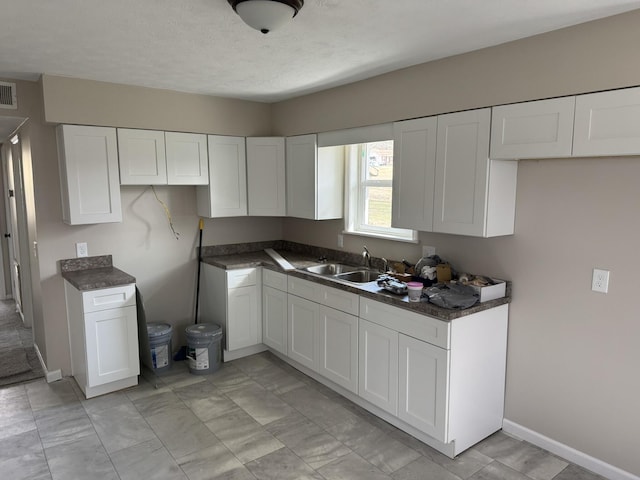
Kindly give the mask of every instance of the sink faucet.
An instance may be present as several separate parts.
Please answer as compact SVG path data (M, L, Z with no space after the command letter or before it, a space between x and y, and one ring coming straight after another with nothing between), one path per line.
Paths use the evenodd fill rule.
M370 269L371 267L371 257L370 253L365 245L363 248L362 257L363 257L363 261L366 267Z

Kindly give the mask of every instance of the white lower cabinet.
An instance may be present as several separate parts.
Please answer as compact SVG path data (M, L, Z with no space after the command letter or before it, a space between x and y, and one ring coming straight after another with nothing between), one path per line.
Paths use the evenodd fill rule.
M287 292L263 285L262 313L263 317L263 343L267 346L283 354L287 355L287 317L288 313L287 302Z
M386 419L447 455L453 457L501 428L503 416L508 312L507 304L446 322L370 299L361 297L359 327L359 397L393 416Z
M288 276L288 344L287 356L291 359L328 379L334 383L354 393L357 393L358 377L358 296L349 292L319 284L295 277Z
M399 374L398 417L409 424L440 441L445 441L447 411L448 369L449 351L426 342L421 341L403 334L398 334L399 350Z
M227 349L231 351L255 345L261 342L261 321L258 314L259 300L257 286L248 286L229 289L227 297L228 302L227 321Z
M359 387L358 392L359 396L376 406L392 414L397 416L398 382L398 332L360 318L359 333Z
M67 309L72 369L72 374L87 399L136 385L140 371L138 343L138 333L135 294L135 284L88 291L79 291L65 280L65 294Z
M314 371L318 371L318 348L317 344L318 332L319 305L312 301L289 294L288 297L288 356L304 366Z
M262 322L262 327L263 343L272 349L287 356L288 334L287 275L264 268L263 273Z
M221 325L224 336L223 360L228 361L265 350L262 340L262 283L260 279L261 268L250 268L234 270L227 270L207 264L203 264L201 274L200 301L199 323L209 322Z
M320 305L319 314L319 359L318 372L322 375L348 390L357 394L358 386L358 317L335 309Z

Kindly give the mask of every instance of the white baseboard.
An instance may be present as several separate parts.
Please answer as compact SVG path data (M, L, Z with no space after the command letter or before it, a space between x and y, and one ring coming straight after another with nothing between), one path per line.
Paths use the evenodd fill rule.
M45 376L47 383L51 383L58 380L62 380L62 373L60 369L50 372L48 370L41 354L39 350L38 345L34 343L35 350L39 360Z
M504 418L503 423L503 430L507 433L544 449L569 461L607 478L611 480L640 480L640 477L605 462L541 434L509 420Z

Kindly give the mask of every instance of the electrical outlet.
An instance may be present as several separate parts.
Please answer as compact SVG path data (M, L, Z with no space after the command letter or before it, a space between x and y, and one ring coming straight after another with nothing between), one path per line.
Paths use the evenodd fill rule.
M592 287L592 291L603 293L608 293L609 275L610 271L606 270L597 269L593 268Z
M79 242L81 243L76 243L76 255L78 258L83 257L87 257L88 255L88 250L87 243L85 242Z
M337 239L337 245L339 248L343 248L344 246L344 237L342 234L338 234Z
M436 247L423 245L422 248L422 256L425 257L431 256L436 254L436 249L434 248Z

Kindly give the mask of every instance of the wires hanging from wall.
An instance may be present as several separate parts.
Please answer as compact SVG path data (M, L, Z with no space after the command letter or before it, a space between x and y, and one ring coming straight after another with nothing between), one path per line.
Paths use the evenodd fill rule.
M157 201L161 204L164 210L171 230L177 241L178 239L179 241L180 233L175 230L172 220L172 217L169 209L165 203L159 198L155 189L153 185L150 185L151 188Z

